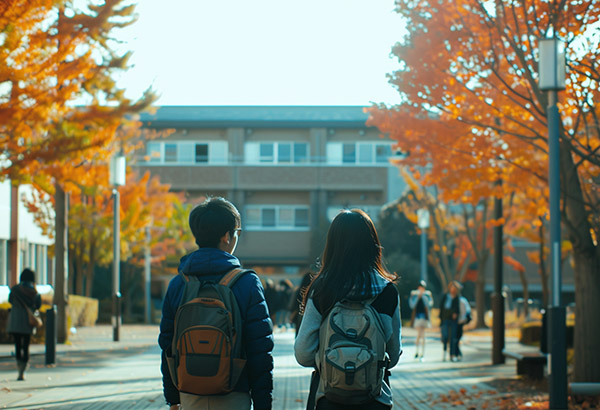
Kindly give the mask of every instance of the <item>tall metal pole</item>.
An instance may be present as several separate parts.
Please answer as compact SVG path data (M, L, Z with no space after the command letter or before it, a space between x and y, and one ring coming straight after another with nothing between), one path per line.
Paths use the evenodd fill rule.
M503 225L498 225L494 227L493 235L494 243L494 292L491 297L493 313L493 330L492 353L492 364L501 364L506 361L502 352L505 346L505 322L504 297L502 293L503 283ZM503 205L501 197L496 197L494 201L494 219L499 220L503 217ZM495 182L497 186L503 185L500 179Z
M562 281L561 268L560 183L560 147L559 142L560 118L557 104L557 90L551 90L547 93L549 98L548 116L549 164L550 212L550 233L552 280L552 305L549 309L549 319L548 345L550 349L549 360L549 393L550 409L567 409L567 376L566 353L566 310L561 304L561 285Z
M113 341L119 341L120 337L120 333L121 317L120 312L121 308L120 279L120 195L117 187L113 188L113 207L114 211L113 228L113 276L112 280L113 284L113 315L112 319L113 331Z
M145 275L145 320L146 324L151 322L151 252L150 245L151 239L150 230L150 226L147 226L146 229L145 260L145 267L144 271Z
M55 290L54 297L54 303L57 307L57 337L58 343L66 343L68 336L67 316L68 294L68 196L58 183L55 186L55 213L56 217L55 226L55 281L54 286Z
M421 228L421 280L427 281L427 237L426 228Z

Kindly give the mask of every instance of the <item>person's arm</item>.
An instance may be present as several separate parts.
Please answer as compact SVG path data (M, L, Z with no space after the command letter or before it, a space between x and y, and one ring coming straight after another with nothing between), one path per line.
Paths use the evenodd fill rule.
M245 319L243 329L243 338L246 349L248 378L254 410L272 409L273 375L273 328L261 283L256 274L252 273L240 277L240 286L244 289L249 289L249 296L247 306L245 306Z
M163 386L163 394L166 402L172 409L174 405L175 406L179 406L180 400L179 392L177 388L173 383L168 366L166 358L166 351L162 351L161 358L161 367Z
M466 309L466 305L463 299L461 297L459 300L459 310L458 323L460 324L464 324L466 321L467 310Z
M306 305L304 314L294 346L294 351L297 362L304 367L316 367L315 357L319 346L319 333L322 317L314 305L312 298L309 298Z
M174 321L175 315L181 296L183 289L183 284L178 276L172 279L167 290L163 303L161 320L160 325L159 344L162 350L161 359L161 367L163 386L163 394L166 402L169 406L178 405L180 402L179 392L173 382L171 376L166 359L166 353L171 350L171 346L174 333Z
M34 311L40 309L42 303L41 299L41 295L38 293L37 292L35 297L34 304Z
M433 308L434 304L433 297L431 293L431 292L428 291L426 294L426 298L427 304L429 309Z
M392 334L386 346L386 350L390 359L390 363L388 369L394 367L398 362L402 352L401 335L401 327L400 308L399 310L400 303L398 299L398 307L396 308L392 317Z
M414 309L418 301L419 297L418 293L414 291L412 292L411 292L409 300L409 306L411 310Z

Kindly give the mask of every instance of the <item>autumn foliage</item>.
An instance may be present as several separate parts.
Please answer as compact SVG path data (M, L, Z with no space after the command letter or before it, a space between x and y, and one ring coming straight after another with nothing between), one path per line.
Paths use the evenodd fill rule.
M402 95L404 104L391 107L381 103L370 110L370 123L395 140L408 155L401 163L423 170L418 180L426 186L435 184L443 201L476 205L493 197L509 198L517 195L530 231L536 231L548 216L547 166L548 162L547 123L548 96L538 86L538 39L554 34L567 43L567 89L560 94L562 207L565 236L572 245L576 287L575 381L600 381L600 351L591 347L600 345L600 330L596 324L595 312L600 311L600 252L597 241L600 231L600 110L597 104L600 77L598 24L600 15L599 1L507 1L452 0L430 1L396 0L396 10L405 18L408 34L392 49L400 62L399 70L389 76ZM500 179L504 182L500 187L493 183Z
M128 98L115 80L115 75L128 68L129 52L122 52L115 39L116 31L133 23L136 18L131 2L116 0L74 2L67 0L16 0L0 2L0 138L0 181L9 178L13 184L31 184L34 188L33 197L26 200L27 206L44 232L52 238L54 231L54 193L59 190L70 193L69 240L71 280L76 277L76 293L90 295L95 266L112 264L112 221L113 207L108 172L109 159L118 153L128 156L130 163L142 140L156 137L160 134L141 129L135 114L149 107L156 97L150 89L137 99ZM185 208L177 195L169 192L169 186L146 174L139 176L129 170L126 186L121 187L121 258L138 264L147 245L155 250L154 262L158 262L167 255L176 253L185 243L185 235L166 235L181 232L182 219L177 215ZM150 228L151 238L147 244L146 227Z

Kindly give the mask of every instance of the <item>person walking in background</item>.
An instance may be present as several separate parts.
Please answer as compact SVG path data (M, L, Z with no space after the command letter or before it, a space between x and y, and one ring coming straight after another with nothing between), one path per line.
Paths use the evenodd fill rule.
M27 268L22 271L20 278L20 283L12 287L9 296L9 303L12 305L8 321L7 332L13 336L15 345L15 350L18 372L18 380L24 380L24 375L29 359L29 348L31 337L35 327L31 324L29 318L35 311L41 307L41 297L36 290L35 281L35 273L31 270Z
M431 292L426 289L427 285L425 281L421 280L416 290L413 290L410 295L409 302L409 306L412 310L411 321L411 326L417 330L416 347L415 359L419 358L423 361L425 349L425 329L431 327L430 316L430 312L433 305L433 298Z
M471 309L470 305L468 301L464 296L460 295L459 298L459 314L457 328L457 356L458 360L462 360L462 352L460 348L460 344L463 334L463 329L465 325L469 323L472 319L471 313Z
M367 409L374 410L391 408L393 402L388 377L390 368L396 365L401 354L401 328L398 291L392 281L395 277L384 268L382 261L382 250L375 227L367 214L359 209L343 211L335 217L329 229L320 271L311 282L303 298L304 315L294 346L296 360L300 365L317 369L313 375L307 408L326 409ZM365 390L355 390L356 384L365 380L364 371L375 367L365 396ZM344 347L365 343L367 337L372 349L345 351ZM376 355L365 361L365 356L357 358L352 355L360 351ZM341 368L332 365L328 362L337 358L346 362ZM346 306L353 306L354 317L351 313ZM372 320L363 319L367 314L372 315ZM354 345L343 342L350 338ZM342 388L337 388L338 383L343 384ZM331 377L334 372L338 377Z
M448 343L450 346L450 361L458 361L458 320L460 311L459 294L461 286L457 281L451 281L448 286L448 292L442 297L440 305L441 333L441 337L443 345L443 361L447 360Z
M169 358L173 357L172 344L175 333L176 314L183 298L187 283L196 281L215 284L242 266L234 255L241 229L241 220L239 212L232 203L223 198L214 197L207 200L192 210L189 217L189 225L199 249L183 257L178 268L180 274L171 279L164 300L160 327L159 344L162 350L161 367L165 400L172 410L181 408L185 410L200 409L220 409L250 410L252 404L255 410L268 410L272 408L273 372L273 345L272 326L262 286L258 277L253 271L245 271L230 288L237 302L241 319L241 330L242 350L246 363L238 377L232 391L226 394L197 395L181 392L177 389L169 370ZM207 362L202 361L203 357L196 357L199 369L191 369L196 373L201 372L203 366L210 368L214 363L209 356ZM229 380L233 379L233 369L231 374Z

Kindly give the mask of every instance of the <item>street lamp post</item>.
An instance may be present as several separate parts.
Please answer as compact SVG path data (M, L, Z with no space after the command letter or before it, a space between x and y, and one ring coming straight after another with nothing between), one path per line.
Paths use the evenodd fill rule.
M418 219L417 224L421 231L421 280L428 282L427 281L427 234L426 230L429 226L430 222L430 215L428 209L419 209L417 212Z
M113 313L112 317L113 335L113 341L119 341L120 337L121 314L120 316L121 306L120 279L120 196L118 188L120 186L125 185L126 175L126 157L119 155L112 158L110 164L110 169L109 182L113 187L113 208L114 212L113 219L113 275L112 279L113 285Z
M549 389L550 409L567 409L566 329L566 310L561 304L561 238L560 215L560 144L559 140L560 124L560 117L557 105L557 91L565 89L565 63L564 44L555 37L551 38L539 39L539 89L548 92L548 106L547 111L549 155L550 224L550 235L552 278L552 304L549 308L548 315L549 330L548 334L549 358Z

